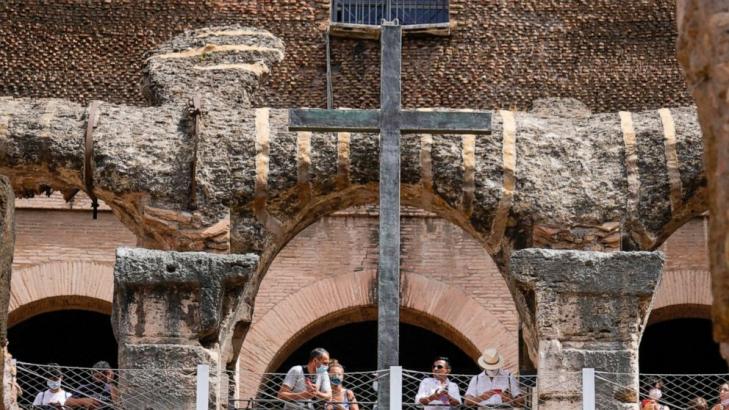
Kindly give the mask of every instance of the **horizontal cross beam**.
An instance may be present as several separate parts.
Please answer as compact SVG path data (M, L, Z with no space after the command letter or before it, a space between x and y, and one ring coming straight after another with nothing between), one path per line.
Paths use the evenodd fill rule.
M491 132L491 113L480 111L436 111L402 110L399 116L400 129L401 133L463 134L487 134ZM360 132L379 133L381 128L380 110L360 110L290 109L289 114L289 131L341 132Z

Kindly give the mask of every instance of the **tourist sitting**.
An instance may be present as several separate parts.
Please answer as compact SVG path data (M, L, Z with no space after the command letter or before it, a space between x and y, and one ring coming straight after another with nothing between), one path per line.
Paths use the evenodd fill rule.
M113 386L114 374L108 362L104 361L99 361L93 365L90 383L80 386L67 401L65 405L75 408L79 408L97 410L114 408L114 404L117 400L117 389Z
M719 396L720 402L715 405L711 410L729 410L729 383L725 383L720 386L719 391Z
M466 391L465 400L466 405L471 406L479 406L479 408L486 408L490 406L502 404L511 404L518 407L522 398L520 389L517 380L508 372L503 367L503 358L495 348L486 348L478 360L479 365L484 371L472 378Z
M708 402L703 398L701 397L696 397L690 401L688 406L688 410L709 410Z
M313 400L330 401L332 392L329 377L327 373L329 365L329 354L324 348L315 348L310 352L308 364L293 366L287 373L278 393L278 399L297 403L287 403L283 408L287 409L314 408Z
M332 360L329 365L329 378L331 385L332 392L331 401L325 406L325 410L360 410L354 393L352 390L344 388L343 384L344 378L344 367L336 360Z
M451 369L448 359L444 357L439 357L433 362L432 371L433 377L426 377L420 383L418 391L415 397L415 403L425 405L424 410L430 410L449 409L461 405L461 398L459 389L457 385L448 379Z
M32 404L34 407L49 406L45 408L63 408L67 400L72 395L61 388L62 382L62 373L58 364L54 363L51 363L46 370L46 382L48 389L38 393Z

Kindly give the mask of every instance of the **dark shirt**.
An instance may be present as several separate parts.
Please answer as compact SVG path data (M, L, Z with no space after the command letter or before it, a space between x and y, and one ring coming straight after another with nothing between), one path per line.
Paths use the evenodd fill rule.
M111 397L111 385L106 383L91 383L80 386L73 393L73 398L93 398L103 403L108 404L107 406L98 407L98 409L111 409L112 400Z

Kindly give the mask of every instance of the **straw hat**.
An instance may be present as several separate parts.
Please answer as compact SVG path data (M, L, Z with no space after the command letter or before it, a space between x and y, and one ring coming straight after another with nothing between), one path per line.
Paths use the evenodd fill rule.
M485 370L495 370L503 368L503 358L496 348L486 348L481 355L478 360L478 365Z

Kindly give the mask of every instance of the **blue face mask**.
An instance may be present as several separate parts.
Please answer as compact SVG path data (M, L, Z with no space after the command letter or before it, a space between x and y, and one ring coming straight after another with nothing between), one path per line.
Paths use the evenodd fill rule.
M316 372L318 374L326 373L328 369L328 366L323 364L322 364L317 367Z
M330 379L331 384L336 386L341 384L342 383L342 379L340 377L336 376L331 376Z
M59 389L61 386L61 381L49 380L47 382L47 387L48 385L49 389L54 390Z

